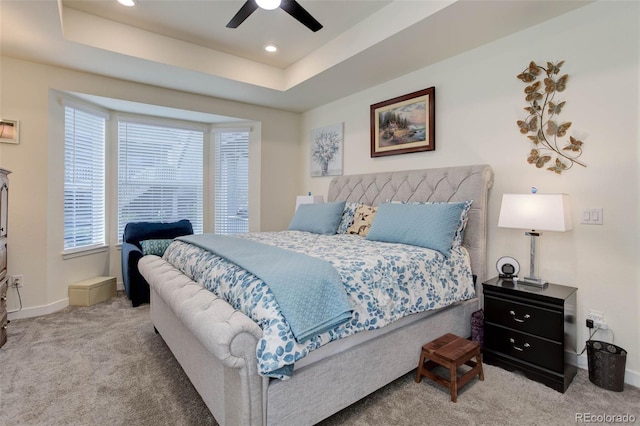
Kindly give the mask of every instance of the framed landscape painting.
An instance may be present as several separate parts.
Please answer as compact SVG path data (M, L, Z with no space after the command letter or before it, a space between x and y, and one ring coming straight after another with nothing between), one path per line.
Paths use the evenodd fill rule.
M374 104L370 106L371 124L371 157L376 157L424 151L430 151L435 150L435 87L426 89Z

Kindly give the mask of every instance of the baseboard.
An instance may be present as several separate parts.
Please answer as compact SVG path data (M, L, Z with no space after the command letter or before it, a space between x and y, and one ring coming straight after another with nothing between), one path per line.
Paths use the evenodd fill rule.
M11 320L25 318L35 317L50 314L56 312L65 308L69 306L69 298L65 298L47 305L32 307L28 308L24 308L18 311L8 313L8 319ZM124 286L122 282L117 283L117 291L124 291Z
M50 314L65 308L69 306L69 298L65 298L47 305L25 308L16 312L8 313L8 318L11 322L11 320L34 317Z
M628 384L635 387L640 388L640 373L626 368L625 371L624 383ZM582 355L578 356L577 366L582 369L588 370L588 365L587 354Z

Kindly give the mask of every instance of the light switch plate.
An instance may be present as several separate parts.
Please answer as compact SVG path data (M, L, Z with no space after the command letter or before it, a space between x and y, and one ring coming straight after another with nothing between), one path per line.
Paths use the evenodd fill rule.
M599 225L603 224L603 208L584 208L582 211L582 219L581 224Z

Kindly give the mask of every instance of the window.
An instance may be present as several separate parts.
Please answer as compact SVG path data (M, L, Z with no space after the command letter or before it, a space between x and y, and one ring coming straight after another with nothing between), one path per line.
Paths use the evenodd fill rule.
M118 123L118 241L121 242L124 228L127 223L140 221L169 222L185 219L190 219L195 233L203 233L203 153L204 131L121 120Z
M248 166L249 130L238 130L236 131L216 131L214 143L215 167L215 194L214 198L215 206L215 233L222 234L230 234L248 232L248 186L249 170Z
M64 179L64 250L82 249L105 245L105 127L106 117L69 106L65 106Z

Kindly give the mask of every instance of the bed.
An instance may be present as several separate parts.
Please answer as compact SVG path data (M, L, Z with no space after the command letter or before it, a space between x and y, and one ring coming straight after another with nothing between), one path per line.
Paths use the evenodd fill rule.
M153 323L220 425L301 425L317 423L417 367L421 345L448 332L464 336L470 336L470 316L480 305L480 283L487 278L486 246L488 194L493 182L493 171L486 165L465 166L335 177L331 182L327 202L343 201L374 206L389 202L441 202L452 203L472 200L462 243L469 255L471 269L476 279L475 297L439 309L406 316L382 328L362 332L324 345L297 362L292 375L286 381L259 374L256 348L263 336L263 330L252 319L190 278L165 259L152 255L141 258L139 269L151 287L151 317Z

